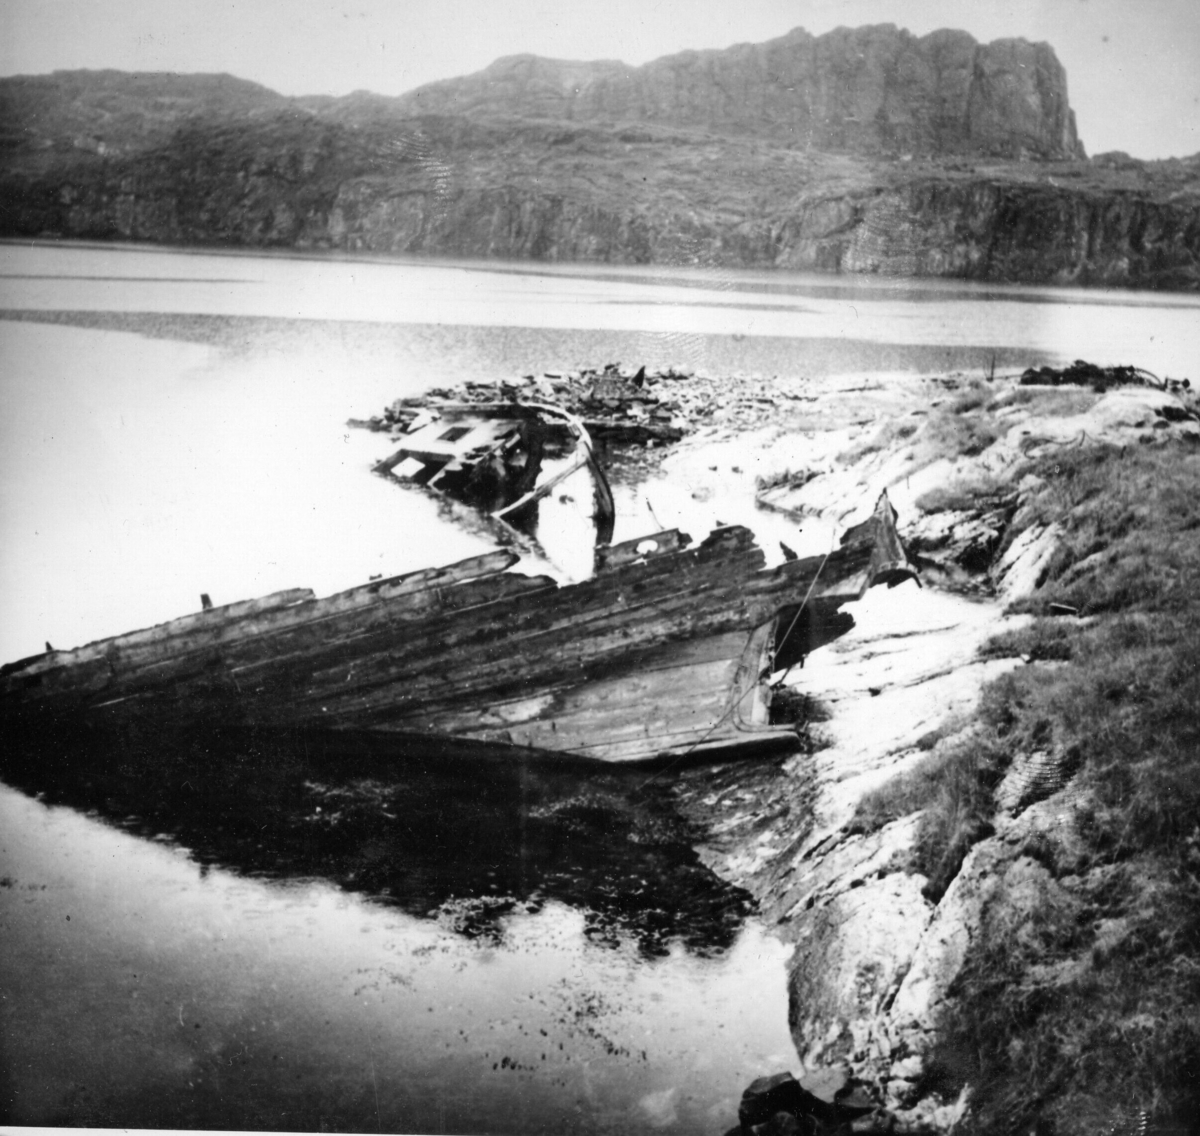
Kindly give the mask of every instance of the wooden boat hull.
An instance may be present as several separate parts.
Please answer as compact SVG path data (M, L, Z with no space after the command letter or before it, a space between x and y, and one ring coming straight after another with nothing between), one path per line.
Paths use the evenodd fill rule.
M828 555L766 569L762 552L744 527L719 528L696 547L675 530L600 550L595 576L573 586L511 572L516 555L502 552L367 585L322 600L299 590L197 614L73 650L52 652L0 668L0 722L67 717L117 722L156 717L177 727L220 721L250 727L348 729L469 739L616 761L792 745L795 732L769 723L770 688L778 613L805 603L826 612L859 597L870 584L911 574L895 533L893 509L883 497L873 517Z

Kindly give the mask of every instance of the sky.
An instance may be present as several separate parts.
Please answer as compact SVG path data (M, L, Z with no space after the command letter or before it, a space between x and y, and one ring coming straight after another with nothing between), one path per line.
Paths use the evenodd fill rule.
M774 38L798 26L817 34L839 27L891 22L920 36L941 27L963 28L982 42L1010 36L1050 42L1065 66L1079 133L1090 155L1117 149L1145 159L1200 153L1200 0L829 0L41 0L0 0L0 76L79 68L190 72L229 72L287 94L344 94L359 88L393 96L430 81L477 71L504 54L529 53L563 59L618 59L634 66L675 51L724 47Z

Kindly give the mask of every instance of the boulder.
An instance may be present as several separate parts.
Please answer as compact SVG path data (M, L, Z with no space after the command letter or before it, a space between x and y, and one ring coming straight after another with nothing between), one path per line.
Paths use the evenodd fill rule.
M810 1118L825 1126L837 1125L839 1118L837 1108L804 1089L791 1072L783 1072L758 1078L744 1091L738 1114L741 1131L747 1134L762 1126L774 1123L777 1129L780 1123L775 1118L781 1114L798 1120Z

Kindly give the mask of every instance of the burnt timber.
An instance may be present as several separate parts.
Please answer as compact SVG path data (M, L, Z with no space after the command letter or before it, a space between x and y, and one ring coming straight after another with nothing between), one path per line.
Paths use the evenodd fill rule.
M595 575L570 586L510 571L519 558L501 550L451 565L367 584L321 600L301 589L205 611L72 650L47 652L0 668L0 724L161 720L177 728L220 721L240 727L366 730L401 736L469 739L614 761L792 746L794 728L769 723L770 685L777 649L798 608L825 619L877 582L895 583L912 575L896 534L894 510L883 495L870 519L846 533L840 546L824 556L793 560L770 569L749 530L736 526L718 528L695 547L676 529L597 550Z

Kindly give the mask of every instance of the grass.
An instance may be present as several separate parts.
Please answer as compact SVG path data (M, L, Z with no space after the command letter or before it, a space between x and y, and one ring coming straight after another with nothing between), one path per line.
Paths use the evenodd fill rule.
M974 477L955 480L944 486L938 486L916 498L916 507L925 514L954 511L970 511L976 509L988 499L998 500L1012 496L1004 482L990 475L981 474Z
M796 489L801 487L819 474L807 468L795 470L788 468L782 471L768 476L758 475L755 479L756 491L760 493L773 489Z
M797 730L800 748L809 755L830 747L833 743L827 731L821 729L821 725L831 719L832 713L824 703L810 695L794 687L780 686L774 690L770 710L770 720L772 724L792 724Z
M985 918L982 940L972 952L961 980L963 1002L973 1010L953 1016L930 1075L948 1088L965 1079L975 1087L971 1131L978 1133L1044 1132L1057 1134L1156 1131L1194 1132L1195 1086L1191 1075L1200 1060L1200 1021L1195 1002L1199 862L1192 862L1187 881L1167 863L1156 863L1108 873L1094 885L1065 893L1050 883L1039 891L1036 908L1010 891L996 895ZM1098 948L1092 926L1105 928L1104 946Z
M1046 482L1026 517L1026 524L1067 520L1064 536L1045 585L1019 609L1045 615L1052 603L1068 603L1086 614L1121 611L1184 612L1196 607L1197 549L1200 544L1200 455L1173 447L1160 450L1142 448L1126 456L1109 446L1064 451L1035 465L1031 471Z
M961 415L982 408L992 401L993 393L991 386L986 382L976 379L969 382L965 390L952 400L949 408L952 413Z
M965 1082L974 1088L970 1132L1077 1134L1191 1125L1200 1114L1200 454L1177 446L1074 450L1030 468L1042 485L1013 526L1058 522L1063 543L1040 590L1018 606L1036 617L1031 627L997 637L983 650L986 657L1019 656L1029 661L985 689L974 737L936 746L922 764L863 801L855 823L864 829L919 810L923 813L910 868L928 876L927 895L939 899L972 845L992 830L994 787L1015 758L1038 750L1058 755L1076 771L1068 793L1074 820L1029 836L1018 850L1025 859L1024 887L1003 885L986 906L931 1063L928 1087L952 1093ZM1070 603L1090 619L1049 617L1051 603Z
M975 737L938 748L895 780L864 796L849 827L855 831L871 832L898 818L920 812L916 843L905 869L928 878L922 894L931 902L938 902L956 875L968 851L977 842L992 834L991 816L993 811L991 791L1004 772L1002 756Z
M1060 387L1050 388L1017 386L986 405L989 411L996 411L1011 406L1024 406L1035 412L1041 417L1069 417L1084 413L1096 404L1100 396L1091 391Z
M896 448L899 442L907 441L911 448L913 472L942 458L953 459L962 456L977 456L994 443L1002 433L984 416L970 413L984 404L985 396L982 392L969 391L955 399L953 403L936 407L918 426L911 422L889 421L873 434L837 456L839 463L853 464L872 454Z

